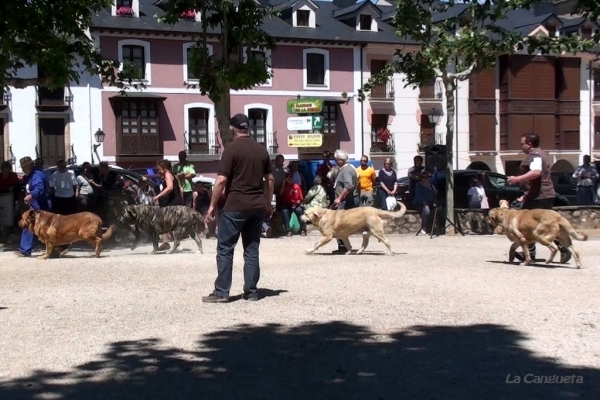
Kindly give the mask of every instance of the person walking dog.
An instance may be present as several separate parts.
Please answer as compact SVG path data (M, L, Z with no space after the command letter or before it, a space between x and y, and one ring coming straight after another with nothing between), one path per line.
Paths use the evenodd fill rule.
M549 156L539 147L540 143L539 135L531 133L521 135L521 143L522 151L527 155L520 165L520 176L510 176L506 179L508 184L522 184L525 194L518 200L523 201L522 209L552 209L556 195L551 177L551 168L552 162ZM561 253L561 263L567 263L570 259L571 255L569 251L562 246L559 242L555 241ZM528 246L532 258L535 259L536 246L534 242ZM520 261L524 261L524 256L518 252L516 256Z
M228 303L232 279L234 249L241 235L244 251L244 299L252 301L258 300L257 284L260 276L259 251L262 223L266 214L269 218L273 212L271 202L274 188L274 179L269 155L265 147L249 136L249 118L243 114L238 114L229 120L234 141L228 145L223 152L218 169L216 181L207 215L208 220L214 220L215 210L225 194L225 202L219 217L217 237L218 241L216 258L218 274L213 293L202 298L203 303Z
M34 163L31 157L22 157L20 161L21 168L25 175L28 186L28 193L23 200L32 210L49 210L48 198L49 184L42 171L34 166ZM16 255L22 257L30 257L34 245L35 235L27 229L23 229L21 238L19 251L15 252Z

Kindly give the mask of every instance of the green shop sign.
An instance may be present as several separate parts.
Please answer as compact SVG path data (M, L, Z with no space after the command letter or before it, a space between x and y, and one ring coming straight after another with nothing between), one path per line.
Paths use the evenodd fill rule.
M323 109L323 99L294 99L292 100L288 100L287 105L287 110L288 114L321 113Z

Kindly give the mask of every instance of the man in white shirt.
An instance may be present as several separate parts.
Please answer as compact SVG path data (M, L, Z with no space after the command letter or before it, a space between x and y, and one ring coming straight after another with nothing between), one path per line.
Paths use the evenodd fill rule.
M591 165L591 157L588 155L584 155L583 160L583 165L580 165L571 176L577 180L577 205L590 205L594 203L594 188L598 179L598 174L595 167Z
M60 158L57 162L58 170L51 175L50 182L50 186L52 194L52 212L57 214L66 215L72 214L77 212L77 205L76 196L78 188L78 183L74 173L67 170L65 160Z

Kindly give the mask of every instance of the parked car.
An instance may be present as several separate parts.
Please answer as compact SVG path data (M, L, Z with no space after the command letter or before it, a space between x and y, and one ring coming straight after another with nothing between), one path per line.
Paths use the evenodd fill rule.
M454 208L468 208L468 190L470 189L472 180L476 178L483 177L483 183L490 208L498 207L500 199L504 199L511 203L524 194L519 185L507 185L507 176L499 173L481 170L454 170ZM432 178L432 182L436 187L441 198L445 198L445 176L444 172L436 172ZM559 194L557 194L554 206L564 206L569 205L569 200ZM399 180L399 184L405 187L406 198L408 196L409 186L409 181L408 177L404 177Z
M568 172L552 172L551 177L556 193L559 194L567 199L571 205L577 205L577 184L576 180L572 177L572 173Z
M163 179L162 178L159 174L157 168L147 167L149 168L137 168L129 169L129 171L131 171L140 175L144 176L148 179L154 182L159 186L163 183Z

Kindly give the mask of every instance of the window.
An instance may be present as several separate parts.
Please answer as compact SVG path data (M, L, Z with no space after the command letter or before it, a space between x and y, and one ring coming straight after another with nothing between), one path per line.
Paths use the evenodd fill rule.
M296 13L296 26L301 27L309 27L310 15L310 10L297 10Z
M184 83L194 82L198 80L197 75L196 77L192 68L191 61L195 53L202 50L199 48L195 47L195 43L187 43L183 45L183 69ZM213 55L213 49L212 45L207 44L206 49L209 57Z
M306 49L304 52L304 89L310 89L329 90L329 53L327 50L317 49Z
M122 62L124 63L128 62L134 66L135 70L133 73L133 77L140 80L144 79L145 75L145 62L144 49L142 46L132 45L123 46L123 53Z
M249 132L250 136L254 138L256 142L266 146L266 138L267 134L266 130L267 122L267 110L254 108L248 111L248 116L250 124L249 128Z
M325 102L321 114L324 120L323 123L323 128L320 132L326 135L329 134L337 134L336 128L337 120L337 104L330 102Z
M359 28L360 30L364 30L371 31L372 17L371 15L360 15L359 24Z
M581 36L585 39L591 39L592 35L592 28L590 27L582 27L581 32Z
M209 120L210 110L206 108L190 108L188 111L188 135L189 151L192 153L208 153L209 147Z
M156 101L146 100L126 100L121 102L120 113L117 119L117 132L120 137L120 154L160 154L159 147L159 134L158 113L157 111L158 105Z
M129 40L122 40L118 42L118 57L121 64L121 68L123 68L125 63L127 63L133 67L134 78L141 80L150 86L151 82L150 43L148 42L137 40L127 39Z
M556 26L552 25L547 25L546 28L548 32L548 36L551 37L557 36L556 35L556 30L557 30Z
M250 56L258 60L264 60L266 64L266 69L268 73L272 73L271 62L271 50L267 49L263 50L257 48L250 51ZM246 46L242 50L242 58L244 63L246 63L248 59L248 55ZM269 87L272 86L272 75L267 81L257 86L265 86Z
M131 8L132 6L132 1L130 0L117 0L117 9L121 7L127 7Z

